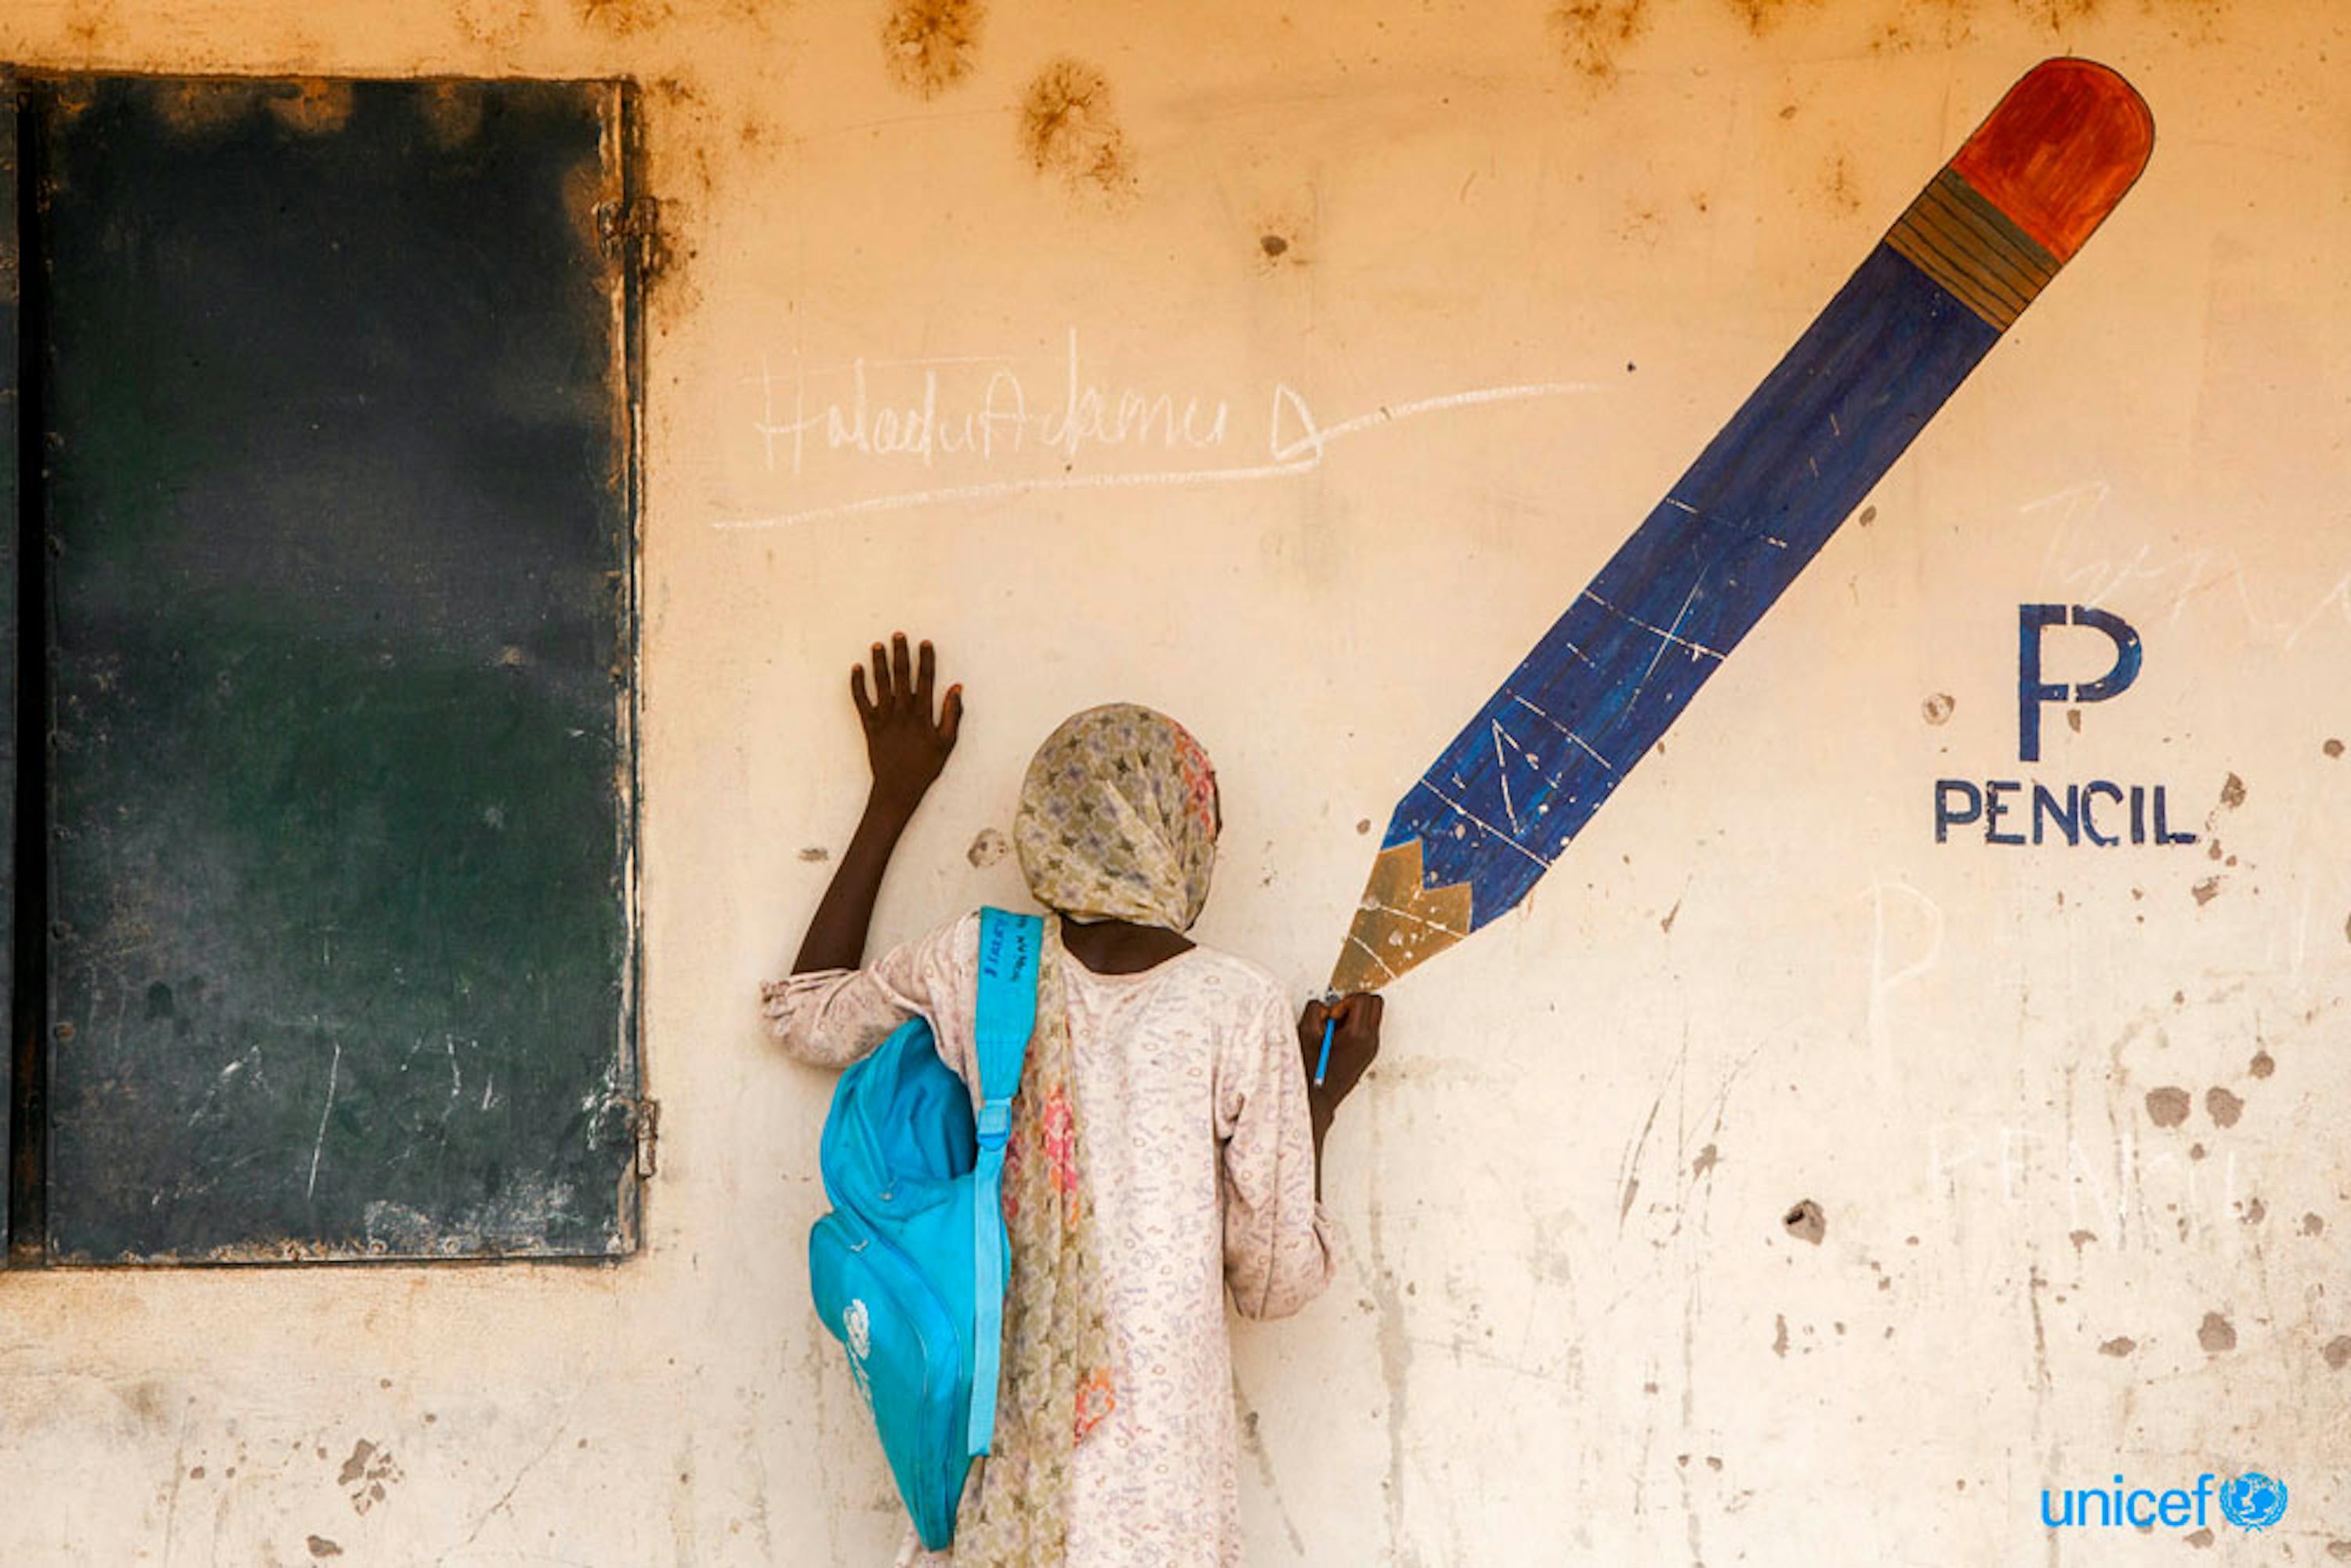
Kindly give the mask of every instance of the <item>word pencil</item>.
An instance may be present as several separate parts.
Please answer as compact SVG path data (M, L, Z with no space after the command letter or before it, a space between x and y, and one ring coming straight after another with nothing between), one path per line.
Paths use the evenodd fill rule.
M2085 59L2045 60L2016 82L1653 511L1397 804L1331 981L1335 991L1375 989L1515 906L1978 363L2128 191L2153 149L2153 119L2135 90L2114 71Z

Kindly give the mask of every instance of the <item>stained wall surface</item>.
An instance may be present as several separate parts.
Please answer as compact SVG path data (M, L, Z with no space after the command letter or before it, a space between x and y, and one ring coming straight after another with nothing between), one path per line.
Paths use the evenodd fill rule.
M1072 707L1132 697L1186 718L1219 763L1228 831L1204 936L1317 988L1397 796L1689 462L2012 78L2053 53L2104 59L2139 88L2159 127L2148 172L1518 910L1393 988L1387 1056L1332 1134L1327 1186L1346 1240L1334 1288L1294 1321L1235 1328L1251 1560L1323 1564L2323 1562L2349 1556L2351 1112L2351 546L2343 426L2351 390L2351 107L2340 9L2315 0L1703 0L1166 6L717 0L17 1L0 15L0 57L39 67L276 73L632 76L643 81L670 264L653 292L643 583L644 1059L663 1131L640 1256L614 1267L312 1268L0 1275L0 1555L12 1563L855 1564L887 1561L896 1509L837 1354L806 1310L802 1253L827 1081L777 1059L758 1028L756 982L781 968L854 821L863 778L844 673L869 638L898 625L935 639L971 701L963 744L884 892L882 940L1020 888L998 843L1029 748ZM2001 844L1934 819L1938 780L2163 787L2178 845ZM2048 708L2042 760L2017 758L2017 606L2098 606L2139 630L2145 671L2117 699ZM2289 1485L2276 1528L2043 1530L2043 1488L2186 1485L2253 1468ZM2090 680L2103 649L2075 632L2049 637L2052 678Z

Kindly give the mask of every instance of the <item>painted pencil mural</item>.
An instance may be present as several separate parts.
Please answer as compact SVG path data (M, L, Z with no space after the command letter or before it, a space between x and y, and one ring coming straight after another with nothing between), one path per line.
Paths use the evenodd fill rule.
M1333 974L1333 990L1375 989L1516 905L1978 363L2131 187L2153 149L2153 120L2137 92L2113 70L2084 59L2046 60L2022 78L1908 208L1746 402L1396 806Z

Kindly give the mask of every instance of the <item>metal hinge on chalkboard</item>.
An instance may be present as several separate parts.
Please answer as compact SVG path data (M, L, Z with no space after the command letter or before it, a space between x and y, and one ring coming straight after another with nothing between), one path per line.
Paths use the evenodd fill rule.
M649 1179L656 1174L660 1113L659 1102L645 1097L630 1104L630 1121L634 1141L634 1170L638 1179Z
M644 195L599 204L595 210L598 242L606 256L616 261L633 261L646 278L659 274L666 256L665 239L660 225L660 201L653 196Z

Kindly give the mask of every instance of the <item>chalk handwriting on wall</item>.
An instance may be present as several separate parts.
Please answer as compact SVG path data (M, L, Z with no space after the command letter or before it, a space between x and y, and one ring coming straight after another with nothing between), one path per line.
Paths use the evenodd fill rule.
M2130 188L2153 148L2152 118L2135 91L2116 73L2085 59L2046 60L2019 81L1907 210L1756 392L1396 806L1332 977L1334 990L1377 988L1515 906L1947 400Z
M1082 359L1077 330L1069 329L1065 351L1049 382L1023 375L1019 355L980 355L893 360L855 358L845 365L809 367L795 358L783 371L768 362L750 379L759 403L752 423L765 469L795 487L795 504L781 513L718 520L720 530L773 528L838 517L1056 490L1206 485L1282 479L1317 470L1335 443L1427 414L1505 402L1572 396L1600 390L1599 382L1543 382L1489 386L1383 402L1368 413L1326 424L1319 422L1301 392L1281 380L1237 405L1266 412L1243 433L1233 397L1096 378ZM802 483L832 478L855 486L878 470L890 487L829 502L799 499Z

